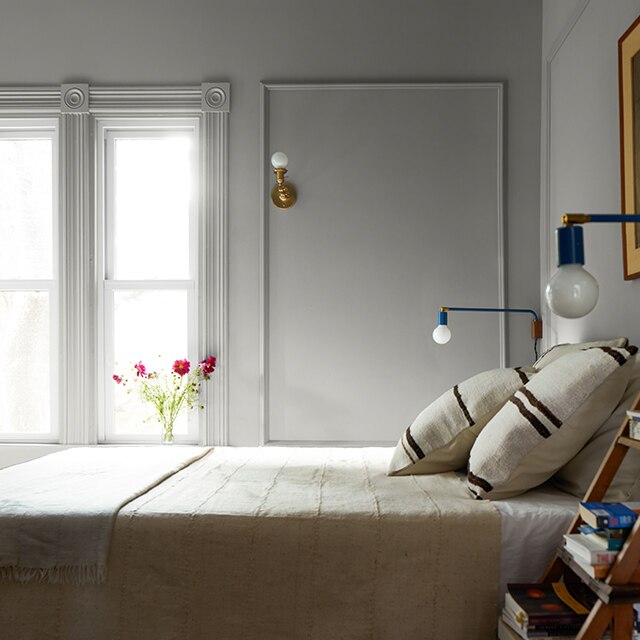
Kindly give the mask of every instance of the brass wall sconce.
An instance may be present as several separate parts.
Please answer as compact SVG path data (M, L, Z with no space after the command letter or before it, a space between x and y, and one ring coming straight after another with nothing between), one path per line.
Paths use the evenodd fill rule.
M293 206L296 202L297 198L297 194L295 189L292 185L285 182L285 174L287 173L288 159L287 155L282 152L275 152L271 158L274 173L276 176L277 183L274 187L271 193L271 199L274 205L281 209L287 209Z

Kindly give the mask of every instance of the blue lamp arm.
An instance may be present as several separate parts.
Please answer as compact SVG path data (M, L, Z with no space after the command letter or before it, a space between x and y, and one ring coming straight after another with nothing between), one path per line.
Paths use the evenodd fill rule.
M532 315L531 332L531 337L534 341L534 352L537 359L537 341L542 338L542 321L534 309L522 308L489 308L485 307L481 308L471 307L443 307L439 309L438 322L439 326L448 324L448 311L503 313L523 313Z
M604 213L592 214L568 213L563 215L562 220L563 225L582 224L591 222L606 223L627 223L640 222L640 215L636 214L606 214Z
M441 312L454 311L477 312L488 312L511 313L527 313L532 315L535 321L539 320L538 314L533 309L519 308L484 308L462 307L441 307Z

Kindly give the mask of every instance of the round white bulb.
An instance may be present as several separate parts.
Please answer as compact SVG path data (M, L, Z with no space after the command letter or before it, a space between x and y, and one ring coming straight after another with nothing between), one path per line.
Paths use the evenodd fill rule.
M577 318L585 316L595 307L598 297L598 284L594 277L579 264L567 264L560 267L548 283L545 293L547 304L556 315L566 318Z
M279 168L286 169L288 165L288 158L286 154L282 152L276 152L272 155L271 160L272 166L277 169Z
M439 324L434 330L432 334L433 339L436 343L440 344L444 344L448 343L451 337L451 332L447 325Z

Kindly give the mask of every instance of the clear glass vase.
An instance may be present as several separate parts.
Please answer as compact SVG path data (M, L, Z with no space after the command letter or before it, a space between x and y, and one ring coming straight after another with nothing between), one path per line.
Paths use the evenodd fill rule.
M173 422L162 422L161 425L161 440L162 444L174 444Z

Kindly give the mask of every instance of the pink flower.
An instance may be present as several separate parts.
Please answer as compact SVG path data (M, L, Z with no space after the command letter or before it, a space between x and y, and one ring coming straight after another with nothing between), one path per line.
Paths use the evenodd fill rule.
M214 372L216 364L216 357L210 356L204 360L199 363L200 368L203 375L207 380L210 375Z
M181 360L176 360L173 365L172 369L177 375L183 376L188 373L189 373L190 369L190 362L186 359Z
M143 377L143 378L147 377L146 368L144 364L140 361L138 363L134 365L134 369L136 370L136 376Z
M123 379L122 378L122 377L116 374L115 373L112 377L114 381L118 384L121 384Z

